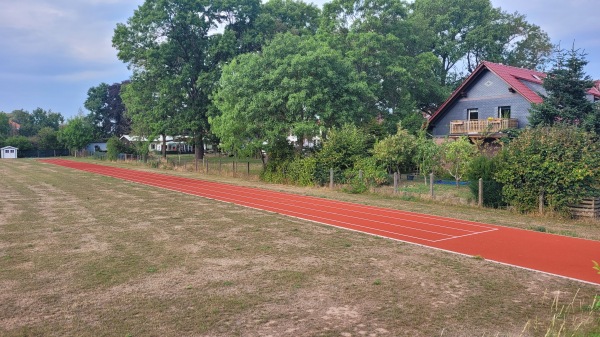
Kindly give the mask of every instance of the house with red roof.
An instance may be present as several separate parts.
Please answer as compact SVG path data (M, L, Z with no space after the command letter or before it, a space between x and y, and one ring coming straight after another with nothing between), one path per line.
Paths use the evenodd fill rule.
M11 120L9 120L9 124L11 131L11 135L13 136L18 135L19 131L21 127L21 125L20 124L15 122Z
M533 103L541 103L546 92L542 85L546 73L484 61L471 74L436 111L429 119L429 129L434 137L440 138L448 136L453 138L467 135L472 138L496 138L500 136L500 131L511 128L523 128L528 125L529 109ZM594 102L600 100L600 81L596 81L594 87L587 91L587 98Z

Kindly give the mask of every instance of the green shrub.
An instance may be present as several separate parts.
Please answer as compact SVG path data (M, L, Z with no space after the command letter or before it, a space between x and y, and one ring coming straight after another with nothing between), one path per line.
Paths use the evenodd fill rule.
M332 129L324 142L321 150L315 155L316 163L314 180L319 184L325 184L329 182L330 168L334 168L334 181L341 183L346 183L345 170L353 169L356 161L368 155L368 149L370 142L370 137L360 129L353 125L346 125L339 129Z
M315 179L315 175L316 165L317 162L315 157L310 156L305 158L299 157L295 158L293 161L289 162L288 169L288 181L301 186L310 186L316 183Z
M546 205L550 210L568 213L568 205L579 202L582 198L593 194L595 188L600 180L600 146L595 135L586 132L574 126L559 125L552 127L540 127L526 130L510 143L507 149L500 154L500 168L495 175L495 179L504 184L503 195L506 201L520 211L533 211Z
M472 160L469 166L466 177L469 182L469 187L475 199L478 199L479 191L478 179L483 179L483 203L485 206L497 208L506 204L502 200L502 184L494 180L494 176L498 170L497 159L495 158L489 158L483 155L482 155Z

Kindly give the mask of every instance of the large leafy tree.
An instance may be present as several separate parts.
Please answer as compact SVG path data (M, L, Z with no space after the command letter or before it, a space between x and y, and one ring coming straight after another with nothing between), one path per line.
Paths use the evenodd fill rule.
M105 139L114 136L120 136L129 133L130 129L130 121L125 114L125 108L120 95L122 83L116 83L109 85L104 82L95 87L91 87L88 91L88 97L84 104L85 108L89 110L92 118L97 128L98 137Z
M589 131L600 133L600 118L592 102L586 98L586 93L594 84L590 76L585 74L584 68L587 63L585 55L574 48L569 51L561 50L557 51L554 65L543 82L543 86L547 93L543 98L543 102L531 107L529 121L532 126L551 126L555 124L569 124L582 126Z
M131 120L134 133L141 139L146 139L146 141L151 141L160 136L163 142L162 151L163 158L166 158L166 135L176 133L173 108L171 104L170 88L166 88L159 85L159 81L154 79L151 72L134 72L131 82L122 87L122 99L127 108L127 115Z
M308 4L301 1L285 0L270 0L262 5L253 33L261 44L261 46L274 38L276 34L284 33L288 32L295 35L314 35L319 27L320 15L321 14L319 8L312 4Z
M12 120L20 124L19 134L23 136L30 137L35 136L39 131L41 129L45 127L49 127L57 131L59 127L64 121L62 114L40 108L36 108L30 113L25 110L16 110L11 113Z
M118 58L127 63L137 74L137 78L153 78L155 90L153 94L159 97L161 106L180 130L189 132L194 136L197 159L203 156L203 139L209 132L207 117L210 101L208 97L218 76L220 64L237 53L254 50L255 42L248 34L258 13L260 2L256 0L230 1L226 0L146 0L125 24L117 24L113 38L113 45L118 49ZM148 90L144 88L131 86L130 95L146 96ZM220 34L216 31L219 26L224 26L224 33Z
M71 151L75 152L83 148L94 139L94 127L90 120L81 114L80 114L75 117L67 121L67 122L59 131L57 135L58 141Z
M4 137L8 137L10 134L11 128L9 122L9 115L3 112L0 112L0 138Z
M505 200L517 209L523 211L534 211L537 207L541 210L546 206L557 211L566 211L568 205L579 202L582 198L592 193L592 188L598 184L600 177L600 144L595 136L574 126L564 125L558 125L553 127L538 127L526 130L510 143L506 151L501 152L501 168L496 174L496 180L504 184L503 193Z
M365 74L367 82L374 95L374 100L371 104L371 109L375 111L383 122L387 134L393 134L396 130L396 124L401 120L406 128L411 124L416 124L416 130L420 127L423 120L419 110L428 111L434 109L436 105L444 99L448 93L438 82L435 71L441 66L434 54L424 48L414 49L415 40L420 40L414 36L413 27L409 20L410 14L408 3L403 1L375 0L335 0L324 5L322 25L323 36L327 39L332 47L343 52L345 57L350 60L358 72ZM416 120L420 122L411 123Z
M499 8L494 8L489 0L415 0L412 6L413 11L410 20L415 27L414 31L424 50L431 51L440 59L442 65L439 71L439 80L442 85L452 84L453 79L460 79L464 71L472 71L479 62L483 60L502 62L512 65L535 68L543 64L552 51L552 45L546 33L541 30L538 26L528 23L523 16L517 13L511 14L504 12Z
M355 71L351 64L338 52L316 38L283 34L278 36L258 54L246 54L238 57L225 67L214 98L215 104L219 111L211 120L213 131L227 148L244 149L260 149L265 147L270 151L291 133L298 136L300 140L317 135L320 129L325 129L349 123L357 124L370 119L367 103L372 101L372 95L367 85Z
M38 133L35 137L34 140L38 148L42 150L50 150L57 149L61 148L59 144L57 136L58 132L54 129L50 127L43 127Z

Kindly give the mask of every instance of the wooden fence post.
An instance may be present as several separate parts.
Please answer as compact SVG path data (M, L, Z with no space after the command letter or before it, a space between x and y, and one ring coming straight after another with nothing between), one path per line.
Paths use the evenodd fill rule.
M250 174L250 163L248 160L247 165L247 175L249 178Z
M478 206L481 207L483 206L483 179L481 178L479 178L479 183L478 188L479 186L478 201Z
M398 173L396 172L395 171L393 176L394 182L394 194L397 194L398 190Z
M431 198L434 198L434 172L430 173L430 194Z
M333 168L330 168L330 189L333 189L334 183L334 172Z
M209 172L209 162L207 158L204 158L205 162L206 172L207 175Z

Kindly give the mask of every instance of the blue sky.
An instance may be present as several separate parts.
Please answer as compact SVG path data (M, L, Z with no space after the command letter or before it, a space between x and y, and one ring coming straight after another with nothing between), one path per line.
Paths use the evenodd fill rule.
M111 42L113 31L117 23L126 21L144 0L23 0L15 1L1 0L0 5L0 90L0 111L10 112L16 109L32 110L39 107L61 113L66 117L73 117L82 108L89 88L104 82L111 84L127 79L130 73L122 62L118 60ZM589 63L586 72L595 79L600 79L600 19L596 13L597 0L492 0L493 5L509 12L517 11L526 15L529 22L539 25L549 34L555 44L559 42L568 49L574 41L576 47L586 51ZM322 4L325 0L318 0L314 3Z

